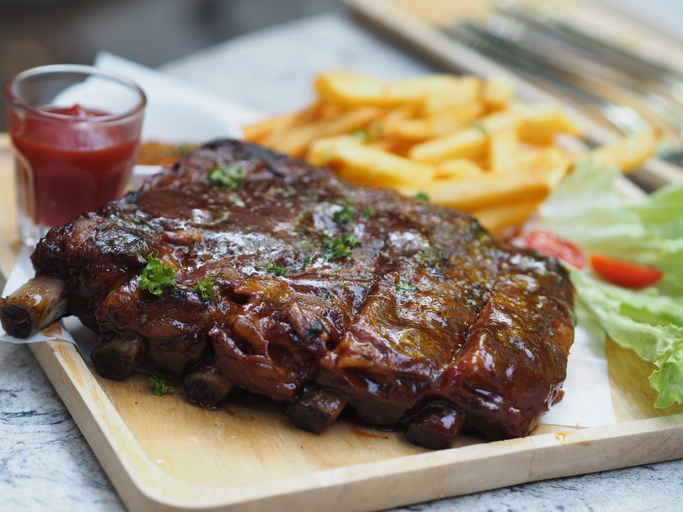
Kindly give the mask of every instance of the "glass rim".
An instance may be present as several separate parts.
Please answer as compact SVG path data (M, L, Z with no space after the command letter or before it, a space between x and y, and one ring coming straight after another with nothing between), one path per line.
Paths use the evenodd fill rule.
M38 118L62 122L85 122L102 123L125 119L142 112L147 103L147 98L141 87L131 80L115 73L92 66L72 64L54 64L35 67L21 72L13 77L5 87L5 96L10 105ZM132 107L120 113L97 116L75 116L55 113L43 110L39 107L34 107L27 105L18 99L15 93L18 83L28 78L49 73L98 76L117 82L133 89L139 96L138 102Z

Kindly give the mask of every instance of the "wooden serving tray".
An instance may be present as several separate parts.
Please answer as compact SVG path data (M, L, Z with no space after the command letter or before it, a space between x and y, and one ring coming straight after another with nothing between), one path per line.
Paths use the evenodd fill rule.
M654 367L610 342L607 346L611 392L618 424L606 427L578 428L541 425L527 438L487 443L475 437L462 437L451 450L431 451L409 444L401 433L378 431L345 417L318 436L294 428L276 404L246 393L233 393L214 411L190 405L180 384L174 395L156 396L151 393L146 374L138 373L120 383L100 378L71 343L59 339L60 328L51 328L54 340L29 345L129 509L142 511L227 510L255 512L275 510L312 511L375 510L538 480L587 473L683 457L683 407L677 406L659 411L652 406L656 398L646 379ZM6 136L0 142L0 230L16 250L14 184ZM0 265L12 267L13 252L0 253Z

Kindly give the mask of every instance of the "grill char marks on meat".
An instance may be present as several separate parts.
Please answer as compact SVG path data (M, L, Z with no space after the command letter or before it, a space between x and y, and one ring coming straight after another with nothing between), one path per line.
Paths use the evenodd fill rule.
M296 426L319 433L348 406L373 426L406 428L409 440L433 448L445 448L467 427L494 439L527 435L550 405L560 398L573 331L573 289L564 270L557 262L532 252L501 248L469 214L346 182L328 171L254 145L235 141L217 141L201 148L175 166L148 180L139 191L49 232L32 256L37 275L66 282L68 309L101 333L97 370L121 379L143 358L165 373L184 378L194 400L211 406L234 385L288 404L289 414ZM151 255L175 270L174 283L157 296L141 288L138 278ZM216 168L244 177L226 185L208 179ZM211 283L201 294L198 283Z

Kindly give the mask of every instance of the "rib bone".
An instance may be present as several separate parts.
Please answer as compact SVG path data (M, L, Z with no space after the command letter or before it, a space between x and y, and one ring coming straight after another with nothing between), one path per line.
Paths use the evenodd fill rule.
M334 391L315 387L307 390L302 394L288 410L289 417L296 426L302 429L315 433L320 433L338 418L346 405L346 400Z
M452 442L460 436L467 423L466 416L450 406L438 404L431 404L424 407L410 423L406 431L406 438L412 443L434 449L442 449L449 448Z
M0 317L4 330L11 336L22 339L26 339L67 314L66 284L62 280L45 277L35 277L6 298L0 300Z
M212 361L206 361L193 368L185 378L184 383L189 399L193 402L205 406L212 407L218 404L231 390L233 386L223 374L217 370Z
M143 343L136 338L126 338L114 336L108 336L101 339L91 352L91 359L98 373L106 378L114 380L122 380L132 373L139 365L142 361L144 356Z

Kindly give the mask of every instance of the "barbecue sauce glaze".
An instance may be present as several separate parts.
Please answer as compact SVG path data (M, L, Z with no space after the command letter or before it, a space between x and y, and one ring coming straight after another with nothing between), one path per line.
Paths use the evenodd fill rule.
M445 447L467 427L494 439L527 435L551 404L560 399L569 348L573 339L573 289L561 265L534 252L500 247L469 214L346 182L330 172L250 144L220 140L195 151L191 156L147 181L140 191L50 231L32 258L38 273L61 278L69 284L71 310L104 337L142 340L146 360L165 372L182 377L197 365L209 362L232 384L286 403L296 425L319 432L347 406L369 423L386 428L408 425L409 440L432 447ZM158 296L141 289L137 280L151 252L176 270L175 284ZM234 166L245 176L234 188L207 179L214 169ZM204 299L193 288L209 275L212 279L212 298Z

